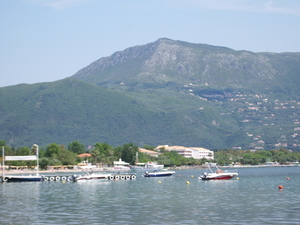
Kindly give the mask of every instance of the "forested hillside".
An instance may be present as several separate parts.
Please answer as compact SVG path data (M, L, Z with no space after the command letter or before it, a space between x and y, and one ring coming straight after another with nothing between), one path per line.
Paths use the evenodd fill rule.
M271 149L283 147L295 150L300 150L300 120L299 116L300 98L300 53L256 53L245 51L236 51L229 48L190 43L163 38L149 44L132 47L95 61L71 77L59 81L29 85L25 84L0 88L0 138L12 146L30 146L33 142L43 146L51 143L66 144L77 140L88 146L100 141L116 146L131 142L139 146L148 145L156 146L161 144L190 146L196 146L212 149L236 148L240 149Z

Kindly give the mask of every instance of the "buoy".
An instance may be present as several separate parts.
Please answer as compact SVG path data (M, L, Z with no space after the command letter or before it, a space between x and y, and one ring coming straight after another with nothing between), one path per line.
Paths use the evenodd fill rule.
M285 178L288 180L291 178L287 177Z
M239 177L238 177L235 179L239 180Z
M191 175L191 177L194 177L194 175Z
M186 184L189 185L191 183L188 181L186 181Z
M179 178L181 175L178 175Z
M158 183L163 183L160 181L158 181Z
M282 190L284 188L282 187L284 186L280 185L278 186L279 190Z

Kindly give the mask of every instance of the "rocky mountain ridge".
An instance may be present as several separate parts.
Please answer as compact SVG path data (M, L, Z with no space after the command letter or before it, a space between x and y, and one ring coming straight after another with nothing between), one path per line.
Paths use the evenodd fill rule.
M235 87L257 89L255 88L266 89L268 92L275 88L282 90L282 82L286 82L290 77L288 73L288 66L280 61L282 59L291 58L295 67L300 70L300 54L294 54L254 53L246 51L235 51L231 49L200 44L194 44L178 41L163 38L146 45L128 48L123 51L115 53L109 57L101 58L78 72L72 77L96 84L118 88L116 87L119 85L134 87L141 86L143 87L155 84L162 84L166 85L171 84L181 88L185 85L191 83L198 86L206 86L222 88ZM290 84L294 84L293 79Z

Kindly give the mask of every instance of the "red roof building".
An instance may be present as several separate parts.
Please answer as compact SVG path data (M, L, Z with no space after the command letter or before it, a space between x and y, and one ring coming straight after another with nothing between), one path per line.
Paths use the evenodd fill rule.
M92 155L88 153L83 153L76 156L83 158L84 157L91 157Z

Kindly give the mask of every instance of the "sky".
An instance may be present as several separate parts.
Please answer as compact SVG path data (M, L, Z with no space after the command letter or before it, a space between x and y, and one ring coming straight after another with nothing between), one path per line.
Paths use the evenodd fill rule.
M134 46L148 44L162 38L227 47L236 50L245 50L255 52L300 52L300 0L295 0L0 0L0 87L4 87L24 83L30 84L57 81L73 75L78 71L100 58L109 56L116 52Z

